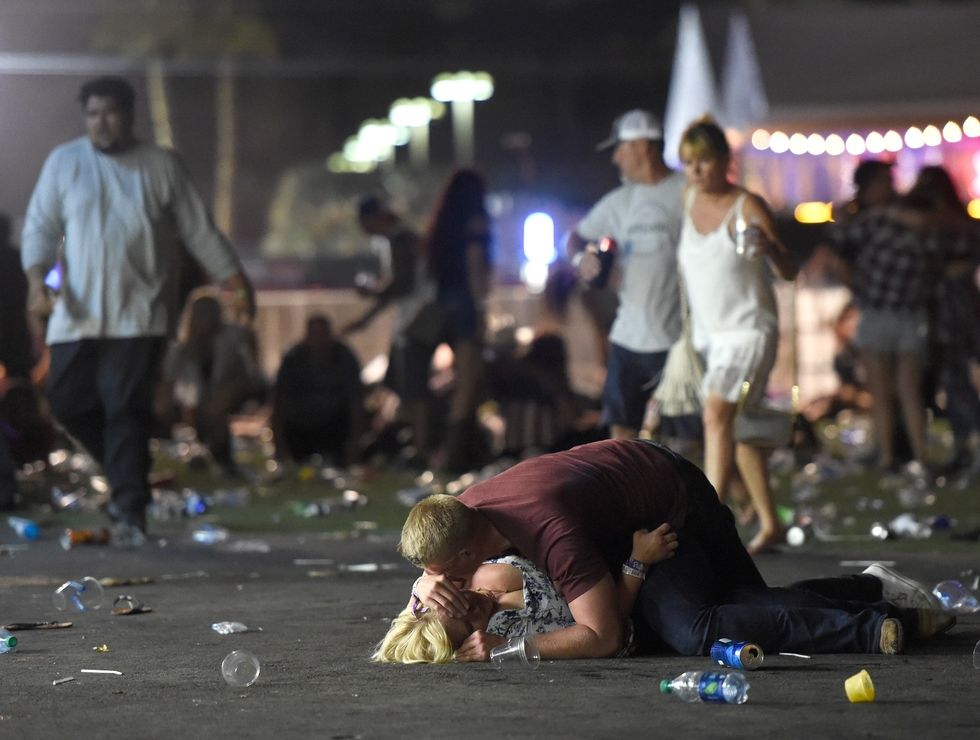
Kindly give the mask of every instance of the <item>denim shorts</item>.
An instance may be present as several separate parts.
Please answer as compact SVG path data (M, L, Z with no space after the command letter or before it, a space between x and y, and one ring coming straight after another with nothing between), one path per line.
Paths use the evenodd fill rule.
M861 349L874 352L896 354L911 354L924 359L929 341L929 323L927 311L921 310L903 311L868 308L861 308L859 322L853 344Z
M642 424L647 402L651 395L662 372L667 356L667 351L645 353L635 352L610 342L607 372L603 393L603 411L604 421L608 424L627 427L638 431Z

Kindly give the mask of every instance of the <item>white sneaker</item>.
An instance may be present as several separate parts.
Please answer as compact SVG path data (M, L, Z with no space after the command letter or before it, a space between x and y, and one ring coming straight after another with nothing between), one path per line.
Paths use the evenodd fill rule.
M926 586L880 563L874 563L866 568L863 573L877 577L882 584L883 599L900 608L941 610L941 605Z

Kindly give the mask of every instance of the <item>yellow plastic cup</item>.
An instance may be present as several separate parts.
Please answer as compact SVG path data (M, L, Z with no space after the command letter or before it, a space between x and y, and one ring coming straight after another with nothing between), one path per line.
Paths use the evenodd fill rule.
M871 702L875 700L875 689L870 675L866 669L864 669L845 680L845 691L850 702L854 703L867 702Z

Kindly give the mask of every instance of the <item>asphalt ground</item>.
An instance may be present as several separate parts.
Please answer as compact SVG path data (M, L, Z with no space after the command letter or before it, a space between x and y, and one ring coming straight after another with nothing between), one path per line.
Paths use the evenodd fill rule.
M791 737L976 738L980 732L980 672L973 667L973 649L980 637L980 615L963 618L947 635L909 646L903 655L821 655L806 659L768 655L762 668L750 674L749 702L741 706L686 704L658 692L659 681L689 670L712 669L709 659L665 656L541 663L538 670L499 671L488 665L377 666L367 660L372 648L405 601L416 572L395 553L392 532L246 532L215 548L195 544L183 521L151 523L151 543L134 553L93 546L62 551L54 533L0 558L0 623L71 619L70 629L18 632L19 650L0 656L0 738L168 738L179 737L456 738ZM760 568L771 584L862 569L848 560L893 560L897 568L930 584L980 567L977 543L889 541L819 544L759 557ZM106 588L106 606L96 612L56 612L50 594L62 581L83 576L152 579L149 583ZM247 689L228 686L220 674L221 659L237 648L250 651L262 662L259 679ZM864 667L870 672L878 694L874 703L850 704L844 695L844 680ZM114 617L108 608L117 594L133 594L153 612ZM256 631L224 637L210 630L211 623L224 620L242 621ZM268 553L234 552L236 541L268 544ZM123 675L81 673L81 669L119 670ZM376 573L348 567L376 563ZM55 685L51 682L71 676L75 680Z

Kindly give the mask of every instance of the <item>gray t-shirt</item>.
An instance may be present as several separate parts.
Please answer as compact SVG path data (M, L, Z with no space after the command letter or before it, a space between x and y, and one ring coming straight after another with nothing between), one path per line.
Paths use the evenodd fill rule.
M636 352L653 352L667 350L679 336L680 326L678 287L676 269L676 254L683 217L682 195L685 179L681 173L674 173L654 184L627 183L612 191L602 198L576 227L577 234L588 240L596 240L608 235L618 243L618 268L622 276L619 291L620 304L610 335L611 342Z

